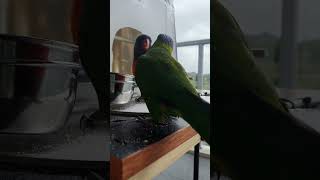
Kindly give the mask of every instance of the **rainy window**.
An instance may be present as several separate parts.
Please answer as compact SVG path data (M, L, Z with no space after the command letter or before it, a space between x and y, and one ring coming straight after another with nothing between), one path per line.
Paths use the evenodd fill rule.
M196 88L196 89L210 91L210 0L189 1L179 0L175 0L175 16L176 28L177 50L177 59L182 65L188 74L191 81Z
M286 12L282 12L283 1L274 0L270 1L265 1L245 0L240 2L236 0L222 0L221 2L229 9L240 25L244 33L249 46L255 58L256 62L277 87L281 87L295 89L320 89L320 61L318 60L320 57L320 26L317 18L319 14L318 7L318 1L312 0L301 1L294 6L285 8ZM282 23L281 19L283 13L295 13L298 15L289 17L298 17L284 20L291 23ZM294 47L288 50L283 44ZM293 42L286 42L286 39L291 39ZM282 41L281 36L285 37ZM293 10L292 7L298 7ZM261 51L263 48L264 52Z
M133 61L134 53L133 55L134 44L137 37L138 36L143 33L135 29L129 27L125 27L118 30L115 36L113 43L112 49L113 55L112 72L115 72L123 74L132 74L131 68Z
M268 1L242 0L244 1L230 0L222 0L221 3L230 11L237 21L245 35L248 45L252 53L255 58L257 64L272 81L275 85L279 85L279 74L278 70L279 60L279 45L281 33L281 1L276 0Z
M320 26L318 18L320 14L318 7L320 1L310 0L306 0L298 3L299 7L298 8L298 36L297 41L298 55L297 62L298 60L297 67L298 72L297 79L297 88L302 89L320 89L320 60L319 62L320 56Z

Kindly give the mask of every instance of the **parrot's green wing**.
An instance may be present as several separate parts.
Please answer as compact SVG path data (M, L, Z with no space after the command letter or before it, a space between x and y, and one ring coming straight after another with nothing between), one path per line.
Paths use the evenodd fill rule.
M139 57L136 69L136 80L142 94L146 101L149 110L153 116L153 119L157 121L165 121L170 115L177 116L181 116L209 142L209 123L210 105L202 100L198 95L196 90L189 80L184 69L182 67L167 51L161 48L153 47L146 54Z
M273 106L283 111L287 111L281 103L277 92L274 87L266 77L264 73L259 69L254 60L253 56L248 48L242 32L238 24L230 13L218 1L214 1L213 12L213 22L214 26L213 30L214 44L216 50L215 54L213 70L214 74L215 91L224 92L228 94L237 93L237 91L249 91ZM220 87L224 87L221 90Z
M187 91L192 94L197 95L197 91L190 82L185 71L179 63L169 54L159 48L154 48L150 50L149 49L148 53L140 57L138 61L137 72L136 78L138 83L141 82L139 86L143 91L143 93L148 93L159 95L159 91L163 92L163 96L167 96L166 99L171 98L175 98L178 93L182 92ZM152 76L147 76L147 74L152 74ZM146 88L143 86L147 86Z
M174 66L180 71L184 73L187 78L189 79L189 76L185 70L182 66L177 60L172 57L171 58L173 61Z

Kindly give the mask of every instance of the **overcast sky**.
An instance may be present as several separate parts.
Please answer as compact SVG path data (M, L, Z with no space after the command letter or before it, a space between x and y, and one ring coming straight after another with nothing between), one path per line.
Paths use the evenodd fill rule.
M278 36L280 36L281 30L281 18L282 4L280 0L259 1L255 0L220 0L233 14L240 24L245 33L251 33L255 34L259 33L268 32ZM176 19L176 37L178 42L201 39L205 39L210 37L210 0L174 0ZM305 0L299 2L298 27L298 39L301 40L320 39L320 25L319 21L320 13L319 9L320 5L320 0ZM186 48L178 48L178 58L188 72L197 72L197 47L190 47ZM208 46L205 50L205 61L204 72L207 73L210 71L209 66L210 60L209 62L210 52Z
M174 0L175 12L176 32L176 36L177 42L180 42L193 40L208 39L210 38L210 0ZM198 53L198 47L186 47L184 48L178 48L178 56L179 62L183 65L187 72L198 72L198 66L197 62L198 56L197 51ZM204 64L204 73L210 73L210 52L209 45L205 45Z
M281 32L281 24L282 2L281 0L270 0L266 1L248 0L221 0L222 3L228 8L238 21L242 29L247 33L254 33L254 34L266 32L271 33L275 35L280 36ZM319 21L320 13L319 9L320 5L320 0L302 0L298 2L298 20L297 18L298 26L298 39L301 40L320 39L320 25Z

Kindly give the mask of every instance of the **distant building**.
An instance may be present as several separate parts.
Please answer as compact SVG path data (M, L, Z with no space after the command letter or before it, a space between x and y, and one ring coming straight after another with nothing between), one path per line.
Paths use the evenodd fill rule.
M277 60L276 60L278 55L277 50L279 41L279 37L269 33L263 33L259 34L247 34L246 37L247 42L249 47L254 55L258 61L270 61L277 62Z

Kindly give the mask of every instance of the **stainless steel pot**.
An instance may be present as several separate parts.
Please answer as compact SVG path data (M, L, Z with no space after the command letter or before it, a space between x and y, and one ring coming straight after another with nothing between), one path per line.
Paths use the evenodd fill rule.
M76 97L77 81L76 77L80 68L78 50L77 46L65 43L49 40L17 36L0 35L0 128L0 132L5 133L28 133L35 134L52 132L64 125L73 107Z
M110 72L110 103L111 107L114 106L123 105L129 103L132 97L134 92L134 88L136 87L136 84L134 80L134 76L132 75L123 75L118 73Z

